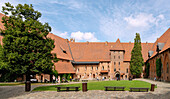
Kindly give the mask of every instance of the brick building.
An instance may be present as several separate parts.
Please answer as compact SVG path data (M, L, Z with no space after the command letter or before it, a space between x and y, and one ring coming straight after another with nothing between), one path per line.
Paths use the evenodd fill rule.
M154 79L156 77L157 80L158 78L156 74L156 61L159 57L161 59L162 67L161 71L162 71L161 77L160 79L164 81L170 81L170 66L169 68L170 64L170 27L163 35L156 40L152 47L149 51L148 53L149 59L145 62L150 64L150 68L149 77L150 79Z
M51 33L49 33L48 37L52 38L55 42L55 47L53 51L50 53L56 53L58 59L60 59L56 64L55 62L54 67L53 69L57 70L59 74L60 79L60 75L67 74L72 74L73 79L74 78L87 79L103 79L103 78L107 79L109 78L114 79L118 77L120 77L120 79L128 79L130 75L130 66L131 52L133 48L134 44L135 43L127 42L121 42L118 38L116 42L74 42L73 38L70 42L68 39L64 39ZM163 63L163 74L162 79L170 81L170 71L165 71L169 69L170 60L170 29L169 29L154 43L141 43L144 62L149 62L151 66L150 67L150 76L148 77L152 78L156 76L155 66L155 59L159 57L161 57L161 59ZM50 75L46 74L42 74L38 75L33 75L34 77L32 78L37 78L39 82L40 81L44 81L44 79L48 79L49 81L52 77ZM157 45L161 46L161 50L159 55L156 54L156 47ZM2 23L0 23L0 28L4 29ZM1 35L0 39L1 45L2 43L2 37ZM4 15L0 14L0 21L1 21L1 17ZM148 53L149 51L150 58L148 57Z

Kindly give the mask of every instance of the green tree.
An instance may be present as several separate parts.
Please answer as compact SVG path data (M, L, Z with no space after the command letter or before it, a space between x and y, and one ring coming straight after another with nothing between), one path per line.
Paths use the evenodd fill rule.
M71 73L70 75L70 72L67 76L67 80L70 80Z
M30 81L30 74L34 73L51 73L52 71L53 62L57 62L58 60L55 54L53 55L52 56L51 52L55 46L54 41L50 38L47 37L47 36L51 30L51 27L46 23L44 24L39 21L40 16L41 18L41 13L37 11L34 10L32 5L23 4L25 5L23 5L19 4L15 7L9 3L5 3L6 6L2 6L2 11L5 15L2 19L2 24L3 22L5 28L4 30L0 30L0 32L4 38L3 39L3 44L1 52L2 56L0 58L1 61L3 61L3 64L7 64L0 67L1 70L4 69L13 76L17 77L24 74L26 75L26 81Z
M58 75L58 72L55 70L54 69L52 75L54 75L57 79Z
M161 75L162 63L160 58L159 57L156 61L156 71L157 77L159 77L160 79Z
M148 62L146 65L146 72L145 70L146 74L146 77L150 76L149 75L150 68L150 64Z
M134 46L131 53L130 69L132 75L136 77L140 77L141 74L143 70L142 65L143 67L144 63L141 51L142 50L141 43L140 34L138 33L136 33L136 36L134 40Z

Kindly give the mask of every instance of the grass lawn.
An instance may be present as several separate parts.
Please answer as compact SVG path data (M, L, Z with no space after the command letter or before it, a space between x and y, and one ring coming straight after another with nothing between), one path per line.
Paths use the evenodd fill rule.
M147 82L135 80L131 81L126 80L123 80L119 81L106 81L92 82L88 82L87 85L87 89L90 90L104 90L104 86L119 86L126 87L125 90L129 90L130 87L139 87L150 88L151 86L151 84ZM44 86L35 88L33 91L56 91L56 88L54 87L59 86L80 86L80 90L82 90L82 83L77 83L79 84L74 84L60 85Z

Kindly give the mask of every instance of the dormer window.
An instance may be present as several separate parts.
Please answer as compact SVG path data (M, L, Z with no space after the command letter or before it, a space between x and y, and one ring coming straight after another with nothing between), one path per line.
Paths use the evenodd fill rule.
M157 51L156 49L157 52L161 51L164 46L164 43L157 43Z
M65 49L60 45L60 49L64 52L62 53L67 53Z
M148 57L151 57L153 55L153 51L148 51Z

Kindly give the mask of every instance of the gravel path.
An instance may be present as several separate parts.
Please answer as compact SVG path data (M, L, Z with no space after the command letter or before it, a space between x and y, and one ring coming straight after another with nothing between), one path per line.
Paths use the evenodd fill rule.
M92 90L85 92L80 91L76 92L62 92L52 91L34 92L30 92L26 93L24 92L20 93L20 96L11 97L10 99L68 99L66 98L73 99L106 99L118 99L122 98L127 99L134 99L138 98L145 99L170 99L170 83L169 83L154 81L146 79L137 79L135 80L140 80L148 82L153 84L157 84L157 87L154 92L138 92L120 91L108 91L96 90ZM1 97L1 92L0 95ZM8 93L11 94L13 93Z

